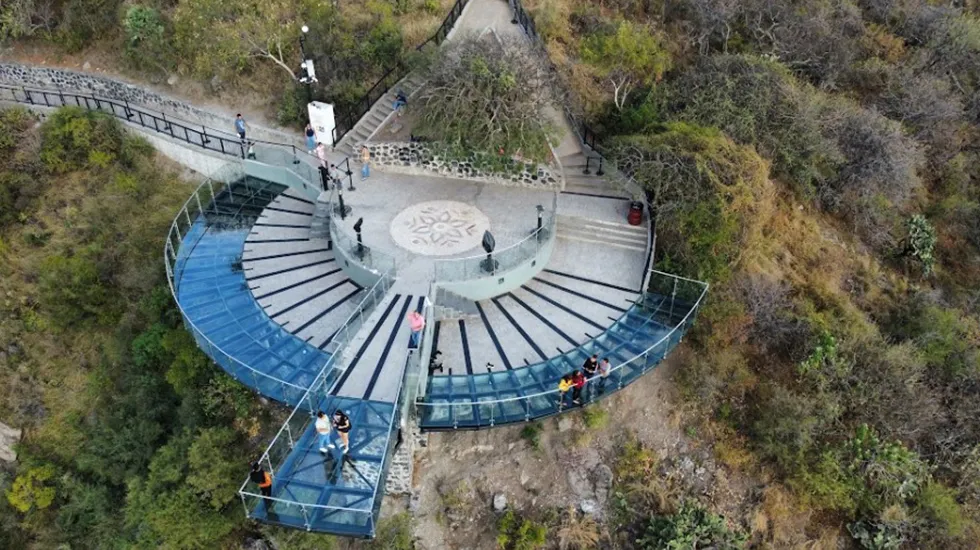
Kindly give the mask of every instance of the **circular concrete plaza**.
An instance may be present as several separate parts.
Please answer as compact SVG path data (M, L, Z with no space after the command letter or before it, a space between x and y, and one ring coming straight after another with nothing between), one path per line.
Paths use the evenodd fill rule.
M490 226L490 218L476 207L461 202L445 200L438 200L418 203L405 208L394 217L390 225L390 232L393 240L400 247L412 253L424 256L447 256L466 252L478 246L484 233Z

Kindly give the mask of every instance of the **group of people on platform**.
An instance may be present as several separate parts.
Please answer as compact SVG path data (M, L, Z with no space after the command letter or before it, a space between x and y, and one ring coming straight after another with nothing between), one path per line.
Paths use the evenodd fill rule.
M558 403L559 407L563 407L566 394L571 390L572 405L582 405L582 390L598 376L598 391L604 391L606 379L609 375L611 368L608 358L603 358L600 362L597 354L594 354L584 362L582 369L563 375L558 384L559 396Z

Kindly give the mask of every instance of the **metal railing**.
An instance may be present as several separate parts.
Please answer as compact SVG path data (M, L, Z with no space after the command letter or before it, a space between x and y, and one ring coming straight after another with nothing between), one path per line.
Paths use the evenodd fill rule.
M184 261L189 254L185 252L188 248L193 250L204 235L203 231L193 237L191 241L183 241L201 216L206 222L208 215L221 216L215 204L215 198L230 183L245 176L243 171L237 171L223 178L211 177L200 185L181 207L173 221L164 244L164 255L168 284L174 300L180 312L185 328L190 331L203 351L217 363L236 380L249 379L256 390L260 387L266 388L265 394L270 388L278 388L279 395L267 395L287 403L293 403L306 392L306 388L260 371L225 352L216 344L191 320L178 299L178 293Z
M707 283L652 270L658 284L651 283L662 296L670 296L668 318L673 317L675 300L680 293L682 298L692 300L686 313L664 336L633 357L611 368L608 377L617 380L614 391L621 389L638 376L647 372L662 361L669 351L680 342L683 336L695 321L697 312L709 288ZM481 399L476 401L416 402L419 418L437 417L451 423L453 428L457 428L461 418L472 418L473 407L480 407L481 416L489 419L482 425L493 426L497 420L497 408L506 413L500 416L505 421L513 421L516 417L525 422L537 417L561 412L564 406L563 394L556 387L552 389L514 397ZM605 392L600 396L590 388L586 396L586 404L612 392ZM552 408L531 406L533 402L550 404ZM631 378L622 375L628 369L638 374ZM601 383L598 377L590 380L588 385ZM548 410L547 414L538 414L542 410Z
M366 269L378 273L395 272L396 264L394 257L374 247L368 246L349 236L336 222L333 213L328 219L329 232L333 247L336 252L341 254L350 261L359 264ZM336 208L331 197L331 209Z
M556 236L557 210L557 193L553 198L551 209L542 212L541 227L536 227L526 236L515 243L490 253L461 258L440 259L434 261L434 278L436 282L451 282L471 280L500 275L508 272L537 256Z
M331 360L306 391L283 425L262 454L259 460L274 478L277 470L296 447L297 442L315 420L315 414L322 400L328 398L344 370L339 364L339 352L345 348L363 324L365 319L386 296L394 280L394 271L383 274L377 283L368 291L355 311L351 313L342 327L335 332L326 348L333 351ZM263 496L254 490L255 484L247 477L240 487L239 493L247 517L261 501L276 503L281 509L278 515L288 515L289 509L298 509L307 530L316 530L314 518L316 512L340 512L367 516L365 524L370 525L373 534L379 486L384 483L394 440L392 436L399 425L400 407L396 406L392 410L384 445L385 453L377 482L373 488L371 501L374 505L371 510L304 502L297 500ZM406 386L405 378L408 374L407 369L397 393L395 403L401 403Z
M355 102L353 107L349 108L346 112L336 118L336 125L333 131L332 140L332 145L336 146L356 125L364 115L368 113L375 103L379 100L394 86L409 74L410 68L403 60L399 60L395 65L388 69L376 83ZM457 0L436 32L425 41L416 47L415 51L421 51L430 45L438 46L442 44L452 30L469 0Z
M64 107L77 107L104 112L125 121L210 151L240 158L247 158L249 143L283 150L283 154L296 155L306 153L291 145L251 139L245 142L236 134L185 121L132 104L124 100L109 99L90 94L60 90L54 90L22 86L0 85L0 100L53 108Z
M409 365L406 376L406 381L409 392L402 411L403 418L414 417L414 407L407 410L418 398L424 397L429 373L429 367L433 349L433 337L436 324L435 311L435 301L437 285L431 282L423 310L423 317L426 323L422 333L418 348L410 359L413 363Z

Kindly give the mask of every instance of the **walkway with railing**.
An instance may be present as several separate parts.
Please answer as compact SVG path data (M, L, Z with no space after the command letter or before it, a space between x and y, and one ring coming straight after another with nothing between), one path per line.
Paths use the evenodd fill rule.
M646 293L606 330L581 346L538 363L497 372L442 376L428 376L424 390L424 398L417 403L420 425L424 430L471 429L532 420L553 415L574 406L571 395L561 395L557 385L562 376L581 369L584 362L593 354L610 359L612 367L606 377L597 377L589 381L583 394L583 405L623 388L660 363L681 340L694 321L708 288L707 284L659 272L652 272L651 291Z

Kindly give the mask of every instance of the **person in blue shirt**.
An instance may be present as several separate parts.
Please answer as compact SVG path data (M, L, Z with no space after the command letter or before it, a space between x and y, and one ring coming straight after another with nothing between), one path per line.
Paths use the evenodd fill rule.
M242 141L245 142L246 140L246 124L243 117L240 113L236 115L235 128Z

